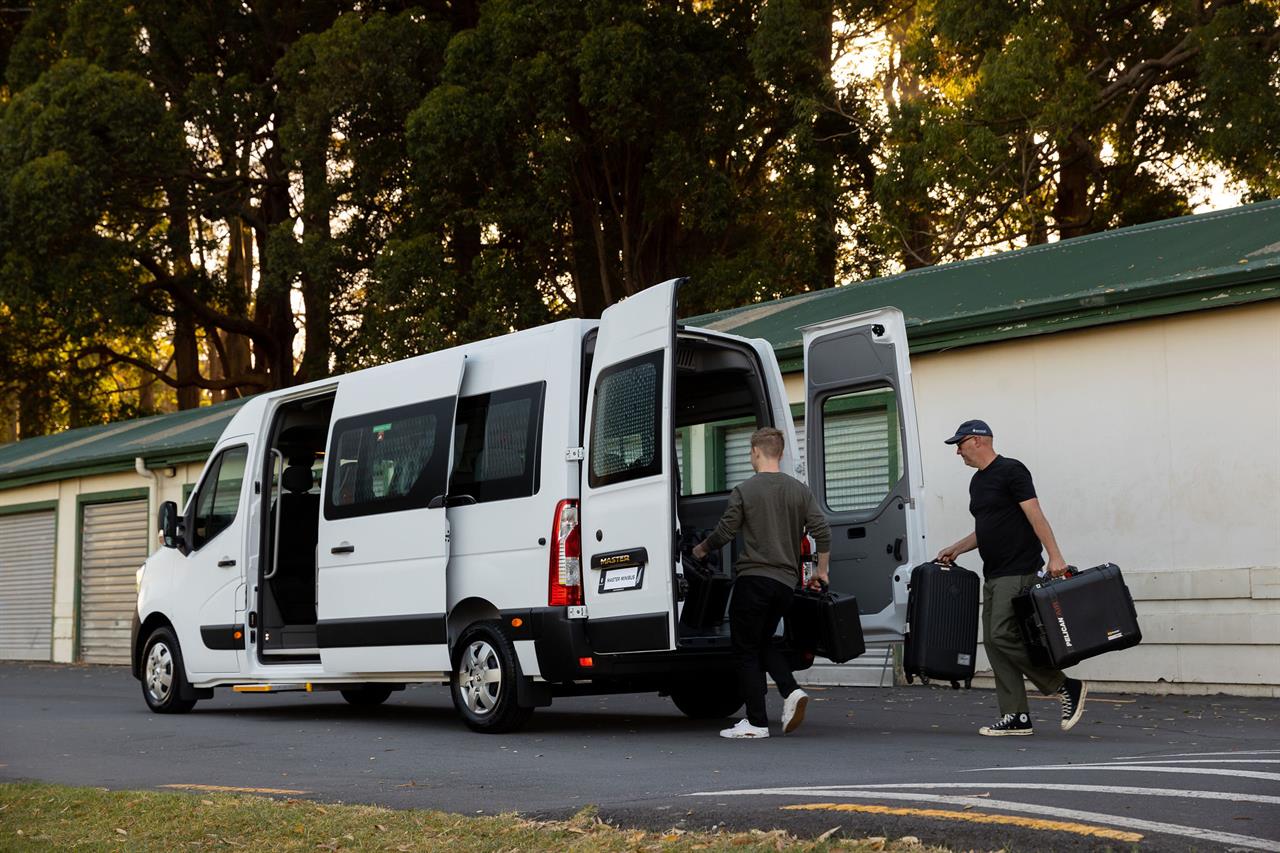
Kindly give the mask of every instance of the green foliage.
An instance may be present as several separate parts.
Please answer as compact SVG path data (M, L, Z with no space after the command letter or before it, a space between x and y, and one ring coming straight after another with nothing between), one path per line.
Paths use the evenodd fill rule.
M632 0L497 0L249 5L233 0L44 0L0 20L0 54L7 83L0 98L0 397L20 402L23 433L282 386L566 317L597 317L607 306L664 278L689 276L681 311L721 309L1006 247L1184 214L1206 189L1206 169L1240 182L1255 199L1280 195L1280 11L1273 0L1204 4L1167 0L1141 6L1102 0L717 0L687 4Z

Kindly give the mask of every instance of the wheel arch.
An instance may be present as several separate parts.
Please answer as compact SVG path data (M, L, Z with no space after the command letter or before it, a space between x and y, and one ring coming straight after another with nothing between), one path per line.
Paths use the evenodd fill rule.
M478 597L470 597L460 601L450 610L447 620L447 633L450 650L455 649L460 639L467 629L478 622L499 620L502 612L491 601Z
M171 620L160 611L155 611L148 615L140 624L135 636L131 653L131 664L133 676L141 681L142 655L146 644L152 633L158 628L163 627L167 628L177 636L177 631Z

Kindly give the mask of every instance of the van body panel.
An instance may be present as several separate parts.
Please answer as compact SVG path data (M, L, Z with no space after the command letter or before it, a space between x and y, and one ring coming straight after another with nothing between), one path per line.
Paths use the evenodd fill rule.
M586 405L585 456L583 463L581 519L581 570L589 636L606 638L609 653L672 650L675 646L674 594L675 460L672 414L676 291L678 279L651 287L603 311L595 346ZM619 617L641 619L645 629L625 635L611 627ZM594 633L589 624L598 620L604 628ZM665 618L665 630L653 627Z
M454 349L383 366L360 381L354 376L340 381L333 408L321 489L323 497L317 544L317 643L325 670L355 673L378 673L449 669L450 665L446 632L448 528L445 506L427 506L430 501L445 494L452 441L454 412L463 372L464 354Z
M900 311L888 307L803 328L806 393L805 429L809 484L832 526L831 589L856 595L863 613L862 626L868 642L900 639L905 628L908 568L924 560L923 485L905 322Z

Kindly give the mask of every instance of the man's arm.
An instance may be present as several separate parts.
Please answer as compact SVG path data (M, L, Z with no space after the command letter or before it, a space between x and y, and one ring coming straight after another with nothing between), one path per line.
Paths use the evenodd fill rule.
M958 556L969 551L974 550L977 546L976 531L940 551L936 558L936 562L947 563L953 563Z
M735 487L730 496L728 505L712 534L704 541L695 545L692 551L694 557L700 560L704 559L711 551L722 547L736 536L743 519L743 506L740 490Z
M1067 565L1059 549L1053 532L1040 506L1037 498L1032 498L1019 504L1032 526L1036 534L1049 557L1048 567L1050 575L1054 577L1060 576L1066 571Z
M830 526L814 496L810 492L806 509L806 529L809 535L813 536L816 544L817 562L814 579L824 584L829 582L829 566L831 539Z

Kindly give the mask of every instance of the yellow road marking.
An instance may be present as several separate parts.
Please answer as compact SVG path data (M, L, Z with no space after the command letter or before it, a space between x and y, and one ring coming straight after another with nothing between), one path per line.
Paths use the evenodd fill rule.
M784 810L817 810L935 818L966 821L975 823L1008 825L1040 830L1059 831L1126 842L1140 842L1143 838L1142 834L1079 823L987 813L926 808L899 807L865 804L843 803L814 803L783 806Z
M269 794L306 794L310 792L301 790L269 788L224 786L197 784L164 784L157 787L175 789L210 792L254 793Z

